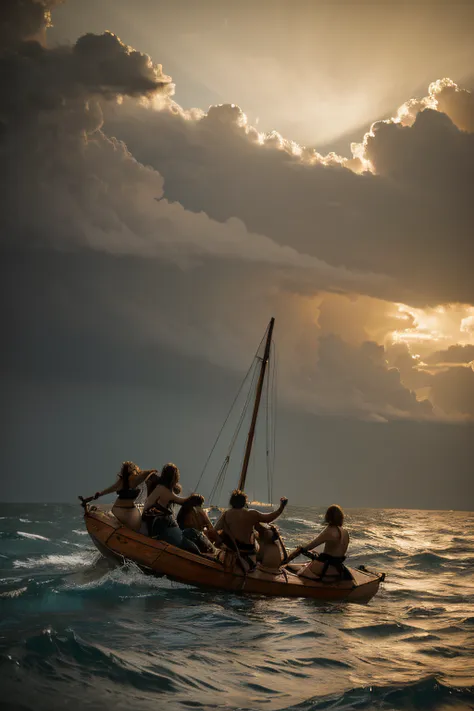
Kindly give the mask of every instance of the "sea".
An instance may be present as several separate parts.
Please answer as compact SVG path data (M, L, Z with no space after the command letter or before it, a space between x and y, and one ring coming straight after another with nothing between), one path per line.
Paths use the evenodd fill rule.
M207 591L142 574L132 562L115 568L98 554L86 532L79 506L48 504L0 504L0 707L13 711L83 709L138 711L233 710L247 711L388 710L474 710L474 512L350 509L346 513L351 539L348 563L386 572L386 581L369 604L325 603L303 599L276 599ZM323 509L288 507L278 524L289 548L308 541L321 527Z

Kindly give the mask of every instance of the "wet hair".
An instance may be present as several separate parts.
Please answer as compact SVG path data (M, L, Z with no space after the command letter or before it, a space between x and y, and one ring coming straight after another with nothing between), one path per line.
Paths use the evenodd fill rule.
M247 495L242 491L237 489L232 492L229 502L229 504L232 508L239 509L243 508L246 506L248 499Z
M178 467L172 463L168 463L163 466L159 479L158 484L159 484L167 488L171 491L174 491L174 487L178 484L180 473Z
M128 486L129 477L139 470L138 466L134 463L130 461L124 461L122 464L118 475L122 480L125 488L129 487Z
M191 494L189 498L186 502L182 504L179 511L177 515L177 521L180 528L184 528L184 520L187 514L195 507L201 507L204 502L204 496L197 494Z
M327 510L325 516L325 520L328 525L342 526L344 521L344 513L341 507L337 505L331 505Z

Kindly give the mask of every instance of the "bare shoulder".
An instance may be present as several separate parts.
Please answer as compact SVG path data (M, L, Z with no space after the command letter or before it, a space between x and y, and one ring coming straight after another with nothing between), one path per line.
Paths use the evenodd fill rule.
M251 517L253 519L258 522L260 520L261 514L262 513L255 509L243 509L247 511L246 512L247 516Z

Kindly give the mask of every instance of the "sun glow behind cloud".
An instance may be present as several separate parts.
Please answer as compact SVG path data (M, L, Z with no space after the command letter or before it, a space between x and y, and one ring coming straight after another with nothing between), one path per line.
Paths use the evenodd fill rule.
M397 303L397 310L394 316L402 322L401 326L390 334L390 338L393 343L401 343L406 344L411 352L420 351L425 354L436 349L445 348L458 344L463 345L474 344L474 307L461 304L451 304L424 309L420 309ZM403 329L402 324L407 324Z

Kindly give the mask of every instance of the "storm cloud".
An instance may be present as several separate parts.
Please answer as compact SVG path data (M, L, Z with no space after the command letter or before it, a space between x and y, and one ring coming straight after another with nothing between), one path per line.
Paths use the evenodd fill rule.
M265 135L250 125L242 109L233 104L186 111L173 100L173 81L146 55L129 47L112 33L82 35L73 45L49 48L37 39L49 21L50 3L27 3L28 18L10 1L2 17L3 31L16 27L0 58L0 72L7 84L0 100L2 166L9 180L0 198L3 249L9 274L4 280L18 300L14 311L5 313L12 355L6 366L11 373L35 368L29 355L45 351L33 319L57 324L49 345L59 348L61 332L71 346L94 339L107 355L111 344L139 358L130 341L149 354L161 348L240 370L270 313L277 313L282 334L283 383L288 400L310 412L348 413L370 419L435 418L446 399L417 394L417 389L434 387L429 377L384 344L392 317L387 316L368 334L367 313L351 325L360 334L354 339L328 319L327 293L346 294L353 300L371 298L369 312L386 301L421 305L451 301L474 302L471 279L473 207L469 189L473 176L472 95L448 81L432 84L427 97L407 104L393 120L376 122L350 156L322 155L274 132ZM43 372L69 371L65 349L62 357L41 357ZM70 356L70 374L94 380L94 359L86 358L91 368L83 368ZM35 258L49 277L33 279ZM74 255L63 263L50 255ZM348 304L340 302L341 313L350 313ZM125 368L117 368L116 379L124 378ZM455 396L446 412L456 412ZM14 289L28 272L28 283ZM100 270L90 267L96 257Z

